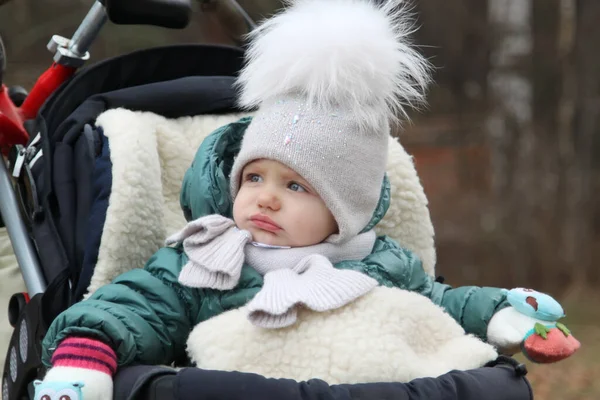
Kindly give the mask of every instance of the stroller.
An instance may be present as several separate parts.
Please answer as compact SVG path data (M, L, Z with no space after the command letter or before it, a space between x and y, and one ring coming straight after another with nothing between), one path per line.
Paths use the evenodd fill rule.
M9 318L14 330L5 363L2 379L2 399L33 399L32 382L45 373L41 360L41 341L54 318L65 309L82 299L94 280L107 214L112 185L118 178L108 143L111 139L96 124L97 117L111 108L144 111L171 118L211 115L212 125L206 131L237 118L233 83L243 61L243 49L208 45L180 45L142 50L100 62L74 73L89 56L87 50L106 20L126 24L148 24L172 28L184 28L190 17L190 3L182 0L97 0L71 40L54 36L49 47L56 52L56 62L29 93L17 88L0 92L0 144L9 164L0 163L0 211L9 233L28 292L14 294L9 305ZM524 367L508 358L501 358L487 368L463 372L452 372L441 377L423 379L407 384L391 383L330 386L318 380L301 383L288 380L269 379L251 374L151 366L136 366L123 369L115 378L115 399L166 399L209 398L237 399L270 398L437 398L436 388L454 387L457 398L532 398Z

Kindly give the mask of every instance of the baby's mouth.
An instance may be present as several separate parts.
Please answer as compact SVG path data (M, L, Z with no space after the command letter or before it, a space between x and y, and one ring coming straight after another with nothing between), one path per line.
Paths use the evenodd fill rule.
M260 215L255 215L249 218L252 224L260 229L270 232L275 233L283 229L278 225L271 219L267 216L258 214Z

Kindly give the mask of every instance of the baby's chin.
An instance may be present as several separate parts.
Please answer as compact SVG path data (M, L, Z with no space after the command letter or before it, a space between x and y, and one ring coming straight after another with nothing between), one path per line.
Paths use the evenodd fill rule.
M267 245L275 246L292 247L305 247L315 245L321 242L314 242L306 243L299 240L295 240L287 235L283 231L279 233L275 233L262 230L250 229L248 230L252 233L253 239L251 239L255 242Z
M271 232L258 229L249 229L253 237L253 241L256 242L268 245L277 246L293 246L293 243L287 238Z

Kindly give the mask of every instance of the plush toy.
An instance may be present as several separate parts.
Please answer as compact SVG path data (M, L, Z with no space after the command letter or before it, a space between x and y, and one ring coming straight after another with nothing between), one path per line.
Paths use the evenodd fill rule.
M34 381L35 392L34 400L83 400L82 389L85 384L78 382L43 382L39 380Z
M526 334L521 344L521 349L524 355L533 362L542 363L549 363L559 361L569 356L579 349L581 343L572 336L568 328L558 321L565 317L563 309L558 302L549 295L525 288L517 288L510 290L506 290L507 300L519 312L532 318L539 320Z

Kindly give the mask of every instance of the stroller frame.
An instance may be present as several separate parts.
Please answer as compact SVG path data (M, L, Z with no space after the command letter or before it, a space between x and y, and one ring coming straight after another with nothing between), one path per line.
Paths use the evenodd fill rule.
M27 119L34 118L45 99L42 90L52 93L90 57L88 50L108 18L105 6L99 1L95 1L90 10L70 40L57 35L53 36L47 46L49 50L55 52L56 69L48 69L45 83L41 80L27 97L21 108L21 119L23 124ZM5 164L0 162L0 212L2 216L15 253L16 258L22 273L28 296L32 297L39 293L43 293L47 286L33 245L30 240L28 230L20 217L23 205L19 205L13 188L12 177L18 178L20 163L24 161L27 148L23 147L23 141L28 135L22 130L19 136L12 138L19 153L16 158L13 171L9 172Z
M17 201L17 197L14 191L11 179L11 175L4 162L0 162L0 213L3 217L14 251L18 263L21 267L21 271L29 296L34 296L39 293L43 293L47 286L33 245L29 237L29 234L24 222L20 217L20 208Z

